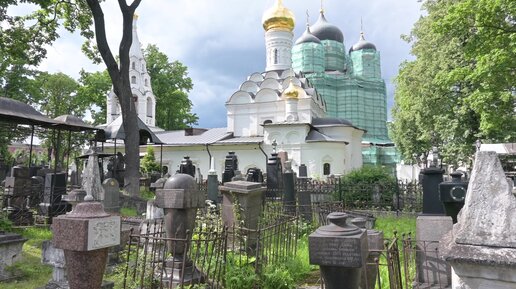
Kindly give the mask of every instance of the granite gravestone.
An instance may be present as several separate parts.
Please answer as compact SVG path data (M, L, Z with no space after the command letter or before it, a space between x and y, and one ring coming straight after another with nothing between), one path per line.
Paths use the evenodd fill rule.
M439 248L442 258L452 266L454 273L452 280L453 289L516 289L516 197L513 193L513 183L507 179L500 162L495 152L481 151L476 153L476 157L463 209L459 214L457 225L441 239Z
M23 238L21 235L13 233L0 232L0 281L6 280L12 278L12 274L5 268L11 266L15 263L21 260L22 256L22 249L23 245L27 239Z
M309 259L310 264L319 265L326 289L359 289L361 278L362 268L366 263L368 252L367 236L365 231L352 224L346 223L349 215L345 213L335 212L329 214L327 218L330 224L319 228L309 236Z
M104 192L104 198L103 202L104 208L106 212L114 213L118 213L120 210L120 192L119 185L117 180L113 178L109 178L105 180L102 185Z
M439 193L440 199L443 204L446 214L446 215L452 217L453 223L457 223L457 216L464 204L464 202L468 185L468 182L462 180L462 172L455 172L450 174L453 180L447 182L443 182L439 184Z
M282 180L281 176L282 170L281 161L276 152L273 152L268 159L266 171L267 177L267 190L272 193L271 197L276 197L275 191L282 188Z
M218 187L219 183L217 173L215 169L215 161L213 157L212 156L211 160L207 183L208 198L211 202L215 203L219 202L219 196Z

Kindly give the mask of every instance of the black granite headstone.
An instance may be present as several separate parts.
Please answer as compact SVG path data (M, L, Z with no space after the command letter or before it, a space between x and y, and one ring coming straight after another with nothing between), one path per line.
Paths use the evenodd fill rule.
M222 183L229 182L230 182L235 175L235 171L238 170L238 161L237 157L234 152L228 152L228 154L225 159L224 171L223 174L222 179Z
M439 184L443 182L443 178L444 170L438 167L430 167L421 171L421 181L423 189L423 214L438 215L444 215L445 213L444 208L439 198Z

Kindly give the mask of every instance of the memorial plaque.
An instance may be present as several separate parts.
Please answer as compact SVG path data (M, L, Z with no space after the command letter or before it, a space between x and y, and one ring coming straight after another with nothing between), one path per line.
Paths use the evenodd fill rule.
M331 238L320 236L315 236L315 234L311 234L309 238L309 254L310 264L316 264L324 266L338 266L356 268L360 268L365 264L365 260L368 254L367 243L365 239L365 233L355 237L346 236L345 238L339 237L331 237Z
M120 244L120 232L121 224L119 216L112 216L112 217L92 219L88 221L88 238L87 249L88 251L115 246Z

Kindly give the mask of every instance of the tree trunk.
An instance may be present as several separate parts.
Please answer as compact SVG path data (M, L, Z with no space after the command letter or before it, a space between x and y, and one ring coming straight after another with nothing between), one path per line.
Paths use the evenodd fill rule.
M109 47L106 35L104 16L103 12L98 0L86 0L87 3L91 10L93 16L97 46L111 78L114 92L117 96L121 107L124 131L126 136L124 141L125 147L126 159L125 182L126 186L125 190L132 196L139 196L139 133L136 109L132 98L132 94L129 79L129 50L132 43L132 24L135 10L142 0L134 0L131 5L127 5L125 0L118 0L119 6L123 16L123 33L119 48L119 52L120 66L116 61Z

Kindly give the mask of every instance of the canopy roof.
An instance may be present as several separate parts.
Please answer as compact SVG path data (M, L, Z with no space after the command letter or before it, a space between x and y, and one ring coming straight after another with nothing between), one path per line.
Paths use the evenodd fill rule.
M56 117L54 120L59 122L60 123L54 126L59 129L63 129L73 131L75 131L96 130L97 128L89 124L88 124L81 119L75 116L71 115L63 115Z
M36 125L49 128L61 123L59 121L53 120L43 115L34 108L27 104L10 98L0 97L0 121L9 122L19 124L32 125Z
M97 136L97 140L102 141L110 139L125 139L126 135L123 126L122 116L119 117L107 125L102 125L96 127L101 130ZM150 129L139 117L137 119L141 145L149 143L160 144L164 144Z

